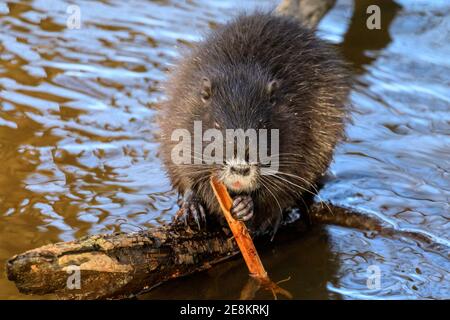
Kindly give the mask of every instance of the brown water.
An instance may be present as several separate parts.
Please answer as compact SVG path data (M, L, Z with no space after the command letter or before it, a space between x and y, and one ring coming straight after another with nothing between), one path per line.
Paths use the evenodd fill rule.
M159 85L179 49L200 38L201 33L230 18L239 8L272 5L272 1L130 0L76 1L81 9L81 30L66 28L68 0L28 0L0 2L0 186L0 299L24 298L4 276L4 263L8 257L38 246L91 234L119 231L130 232L168 221L176 210L175 197L157 157L157 146L154 141L154 106L163 97ZM354 123L348 126L348 140L338 148L331 170L336 176L321 192L322 198L379 217L398 230L412 231L424 235L437 245L430 245L414 238L389 238L345 228L332 226L315 229L295 241L271 246L263 250L262 257L274 280L292 277L285 285L297 298L368 299L401 298L450 298L450 263L448 253L450 241L450 4L446 1L381 1L382 27L381 31L370 31L365 26L365 9L370 1L359 1L354 11L351 0L342 0L320 24L319 34L338 45L354 68L357 83L350 97L354 106ZM240 260L235 260L203 273L164 285L142 298L237 298L247 279L245 267ZM368 267L374 265L381 270L381 287L369 289L366 284Z

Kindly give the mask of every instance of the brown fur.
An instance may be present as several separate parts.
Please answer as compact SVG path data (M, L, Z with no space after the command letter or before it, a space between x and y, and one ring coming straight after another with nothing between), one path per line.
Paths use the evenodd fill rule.
M193 131L193 120L203 120L204 129L214 128L216 122L223 128L276 128L280 130L280 170L299 177L281 176L289 182L273 177L263 186L251 194L255 205L255 215L250 224L257 231L263 231L280 220L280 210L294 206L305 193L302 188L309 190L325 172L332 158L334 147L343 135L346 112L346 99L349 89L349 79L342 62L330 46L314 36L313 32L303 27L292 18L263 13L257 13L250 15L242 15L211 33L205 40L197 44L188 55L181 60L174 70L166 85L167 100L163 104L160 116L161 138L161 154L174 187L182 194L191 189L201 200L210 214L220 214L220 210L208 182L209 173L204 171L207 166L174 166L171 161L171 149L177 143L170 140L171 132L178 127ZM201 100L201 84L204 77L211 79L212 91L211 101L206 104ZM280 84L272 96L267 93L267 84L274 79ZM211 171L215 170L215 166L210 166ZM296 155L282 155L287 153Z

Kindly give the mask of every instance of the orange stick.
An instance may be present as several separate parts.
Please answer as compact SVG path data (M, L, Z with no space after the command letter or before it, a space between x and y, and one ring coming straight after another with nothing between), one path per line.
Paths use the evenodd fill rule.
M232 232L244 259L249 270L251 276L264 280L268 280L269 279L252 240L245 224L241 221L234 219L230 211L233 202L225 186L212 175L210 182L222 210Z

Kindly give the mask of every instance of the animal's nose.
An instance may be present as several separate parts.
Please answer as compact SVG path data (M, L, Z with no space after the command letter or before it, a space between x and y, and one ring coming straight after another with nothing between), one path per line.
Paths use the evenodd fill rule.
M250 171L250 168L248 167L234 167L234 166L230 168L230 171L235 174L239 174L240 175L245 176L249 175Z

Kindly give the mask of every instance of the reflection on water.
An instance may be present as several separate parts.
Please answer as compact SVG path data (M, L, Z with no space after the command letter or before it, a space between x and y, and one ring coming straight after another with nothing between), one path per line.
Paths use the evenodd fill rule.
M331 248L328 230L324 228L315 228L305 236L293 241L275 243L275 249L271 246L260 251L263 257L266 269L270 271L271 278L275 281L280 281L292 277L289 281L283 282L280 286L295 294L295 299L340 299L340 293L328 290L328 282L336 283L340 263L338 255ZM162 286L142 296L146 299L237 299L248 280L248 272L245 265L238 260L219 265L206 272L182 279ZM256 298L265 299L272 299L272 292L262 290L257 293ZM179 290L180 286L184 290ZM299 254L303 252L308 254ZM198 285L203 283L207 285Z
M344 56L351 61L354 68L354 73L364 72L364 66L369 64L377 58L375 56L366 54L368 50L375 52L384 49L392 40L390 33L390 27L400 7L397 3L391 0L380 0L372 1L354 1L354 6L351 19L343 40L342 51ZM367 16L366 11L369 5L376 5L382 9L382 18L380 24L380 29L364 30L361 27L366 25Z
M169 220L176 209L175 198L158 159L153 120L155 105L163 97L160 87L166 71L181 49L200 38L202 32L230 18L238 8L272 5L273 1L118 1L80 1L82 27L78 31L66 28L68 2L56 0L33 0L29 1L8 1L0 6L0 170L0 298L24 298L4 276L4 261L12 255L44 244L102 232L133 231ZM348 126L348 139L338 149L331 169L336 177L323 188L321 196L333 202L377 215L399 230L417 231L443 246L449 246L450 192L450 14L450 4L444 0L431 3L416 1L379 1L382 12L382 31L373 31L365 29L365 9L371 1L358 1L354 9L352 1L341 0L321 24L318 31L321 36L338 44L347 60L353 64L357 79L351 98L354 109L354 123ZM285 286L297 298L450 298L449 250L438 250L412 238L374 237L363 232L330 226L313 230L296 241L271 245L263 250L263 258L274 279L293 278ZM232 261L206 272L160 287L143 298L236 298L246 281L245 269L240 261ZM367 289L367 268L372 265L379 266L382 276L380 289Z

